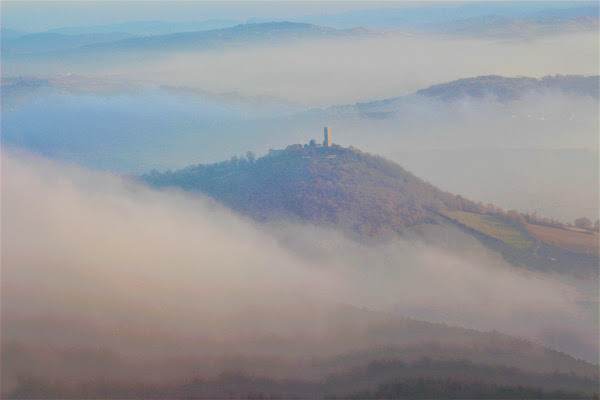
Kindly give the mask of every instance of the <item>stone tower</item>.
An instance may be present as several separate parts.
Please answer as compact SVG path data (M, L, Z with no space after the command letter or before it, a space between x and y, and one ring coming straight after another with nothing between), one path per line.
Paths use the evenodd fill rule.
M326 147L331 147L332 145L331 132L331 128L327 126L328 127L324 127L324 139L323 146Z

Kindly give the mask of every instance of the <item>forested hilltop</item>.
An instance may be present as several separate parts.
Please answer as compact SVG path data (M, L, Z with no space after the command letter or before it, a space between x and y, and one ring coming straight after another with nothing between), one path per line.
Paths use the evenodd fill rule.
M581 277L598 276L598 223L573 226L563 224L548 218L519 213L513 210L505 211L493 205L484 205L443 191L417 177L397 164L381 157L336 145L325 147L312 143L312 145L290 145L284 150L271 150L267 156L256 159L253 153L215 164L191 166L177 171L160 173L154 170L140 178L154 187L175 187L203 193L239 212L260 221L281 219L303 221L336 228L362 239L381 238L404 232L409 228L421 225L450 225L461 229L481 241L484 245L500 252L507 261L528 268L571 273Z
M197 190L207 194L234 209L259 220L266 220L283 217L299 219L320 225L328 225L370 236L403 231L406 227L432 222L436 213L445 210L463 210L476 208L475 203L442 191L420 179L393 162L351 148L304 146L298 144L289 146L284 151L273 151L268 155L255 160L251 153L246 157L210 165L196 165L174 172L159 173L155 171L141 178L154 186L176 186L188 190Z

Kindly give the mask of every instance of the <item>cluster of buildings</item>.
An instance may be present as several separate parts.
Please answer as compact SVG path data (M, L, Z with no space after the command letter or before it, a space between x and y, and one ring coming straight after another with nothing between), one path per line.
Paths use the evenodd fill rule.
M303 147L324 147L329 148L333 147L331 132L331 128L327 126L324 129L324 139L322 144L315 139L310 140L309 144ZM285 150L276 150L270 149L268 155L274 156L283 152ZM297 148L299 149L303 148L301 144L294 144L296 145L291 145L286 148L286 150L289 150Z

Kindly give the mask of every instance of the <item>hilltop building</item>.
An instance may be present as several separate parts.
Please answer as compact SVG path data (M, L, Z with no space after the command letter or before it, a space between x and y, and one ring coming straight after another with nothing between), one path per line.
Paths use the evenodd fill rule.
M287 151L296 152L303 149L315 149L323 147L328 148L341 147L332 143L331 130L327 125L324 129L324 139L322 144L315 139L311 139L308 144L295 144L289 145L283 150L279 150L269 149L268 156L277 156ZM336 156L327 156L327 158L333 158Z
M323 146L326 147L330 147L332 146L331 133L331 128L327 126L325 127L324 128L324 139Z

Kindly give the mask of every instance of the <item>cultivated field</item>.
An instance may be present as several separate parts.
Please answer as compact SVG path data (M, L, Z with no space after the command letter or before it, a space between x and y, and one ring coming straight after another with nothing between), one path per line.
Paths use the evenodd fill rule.
M529 233L539 240L550 244L576 252L591 254L599 254L599 237L596 233L554 228L545 226L531 224L527 224L526 228Z
M461 211L455 211L453 212L446 212L445 215L459 223L482 233L493 238L498 239L510 245L520 249L525 249L535 246L534 240L525 232L515 226L492 215L479 214Z

